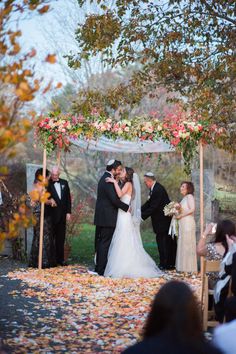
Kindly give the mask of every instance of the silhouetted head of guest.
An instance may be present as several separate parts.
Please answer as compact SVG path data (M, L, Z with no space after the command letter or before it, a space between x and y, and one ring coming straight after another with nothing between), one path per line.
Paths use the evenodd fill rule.
M37 169L35 173L34 182L35 184L39 182L42 182L43 176L43 168L38 168L40 169ZM50 174L49 170L46 169L46 178L49 178Z
M232 297L227 298L225 304L225 320L226 322L230 322L234 320L236 320L236 296L232 296Z
M196 299L190 287L183 282L179 281L171 281L163 285L155 297L143 331L143 337L146 338L158 336L160 334L165 333L178 340L186 342L186 337L189 342L203 338L200 309Z
M222 220L217 223L216 231L215 236L215 243L221 243L225 248L227 254L228 251L228 246L226 236L227 235L230 237L236 235L236 228L234 223L230 220Z

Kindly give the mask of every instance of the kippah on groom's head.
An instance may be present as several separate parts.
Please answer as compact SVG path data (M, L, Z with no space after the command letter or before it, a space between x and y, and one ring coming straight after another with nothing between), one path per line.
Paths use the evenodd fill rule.
M112 171L110 170L114 169L116 170L118 166L123 165L120 163L122 162L114 159L112 159L107 162L107 166L106 167L107 171Z

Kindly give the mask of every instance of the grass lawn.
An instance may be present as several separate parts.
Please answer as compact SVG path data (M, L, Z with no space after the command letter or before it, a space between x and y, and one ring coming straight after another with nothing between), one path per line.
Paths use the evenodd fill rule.
M71 255L68 263L78 263L91 267L95 266L93 261L94 257L94 244L95 226L88 224L83 224L82 231L78 236L73 238ZM155 235L152 230L148 229L143 231L142 232L142 237L145 250L149 253L154 260L158 263L157 247L155 239Z

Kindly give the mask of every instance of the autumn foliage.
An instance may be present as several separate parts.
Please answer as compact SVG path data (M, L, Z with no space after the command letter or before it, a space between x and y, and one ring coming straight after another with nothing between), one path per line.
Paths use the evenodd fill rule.
M17 144L26 141L28 133L32 126L36 113L27 103L32 102L38 92L45 91L43 79L36 78L33 61L37 54L35 49L26 52L21 48L20 41L22 34L21 30L18 28L19 20L22 16L42 15L49 10L49 1L41 0L2 0L0 6L0 105L0 154L6 158L14 156L17 152ZM17 210L13 213L8 225L0 234L0 247L6 237L17 237L20 227L27 227L32 220L29 216L24 200L19 200ZM50 53L44 61L54 63L56 59L54 55ZM2 176L6 172L5 168L1 168L0 172ZM45 87L49 89L49 84Z

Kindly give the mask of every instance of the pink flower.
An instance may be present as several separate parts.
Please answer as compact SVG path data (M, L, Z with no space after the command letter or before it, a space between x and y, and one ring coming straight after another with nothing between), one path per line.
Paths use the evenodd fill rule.
M201 131L203 130L203 126L200 124L198 124L198 130Z
M179 132L177 131L173 131L173 133L172 133L174 137L178 138L179 136Z
M173 139L169 142L173 145L176 146L179 144L180 140L179 138L175 138L177 139Z
M96 116L100 115L99 114L99 110L98 112L97 108L93 108L91 112L91 115Z
M100 130L103 132L107 130L106 125L104 124L100 126Z
M78 122L83 122L85 119L83 115L79 114L78 118Z
M72 119L71 119L73 124L77 124L77 117L73 116L72 115Z

